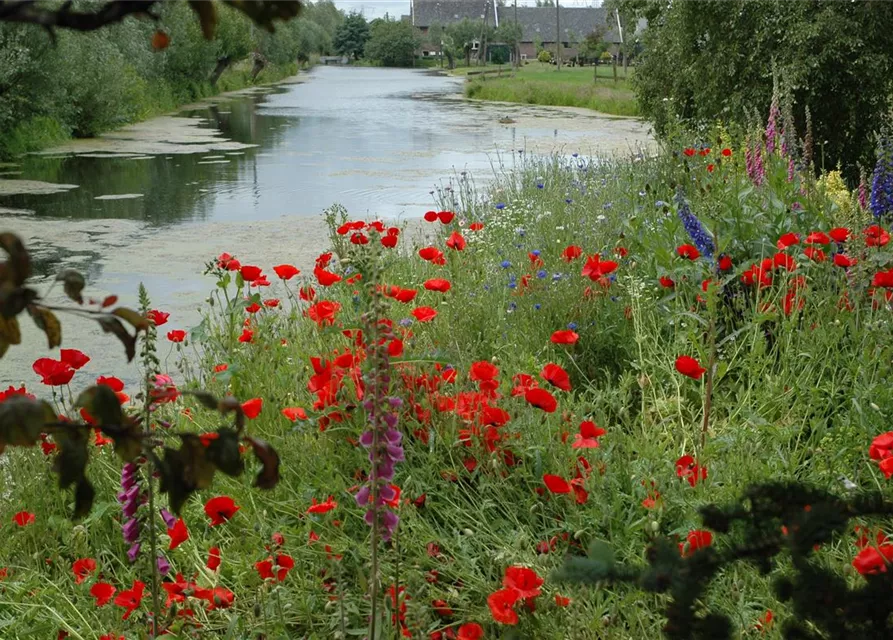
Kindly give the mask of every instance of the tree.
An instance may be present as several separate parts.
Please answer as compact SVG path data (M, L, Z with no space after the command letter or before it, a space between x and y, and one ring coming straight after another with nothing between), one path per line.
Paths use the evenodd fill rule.
M749 112L767 112L773 89L773 75L781 79L792 93L797 130L804 131L806 107L811 111L816 140L825 141L822 149L826 167L841 163L850 177L855 180L858 162L866 166L873 162L874 142L872 134L881 127L893 86L893 4L863 1L842 3L802 2L784 3L708 0L696 3L643 0L616 0L621 11L648 18L650 24L644 34L644 48L633 80L642 113L652 122L658 135L666 135L678 120L693 128L718 120L743 124Z
M504 21L495 31L493 35L493 41L498 42L502 42L508 45L513 53L517 62L518 52L518 45L521 41L522 33L521 25L513 21Z
M358 60L363 54L370 37L370 30L369 25L361 14L352 11L343 21L336 31L333 43L335 51L339 54Z
M466 59L466 66L470 66L470 60L472 51L473 43L480 38L483 28L483 21L473 21L466 18L459 22L451 25L446 29L452 40L457 51L462 53Z
M586 60L593 60L596 64L600 57L607 49L607 44L604 40L604 35L607 27L596 27L593 31L586 35L581 44L580 51L581 56Z
M409 22L378 19L373 21L370 27L370 34L365 50L365 56L385 66L392 66L396 67L412 65L418 43L415 31Z

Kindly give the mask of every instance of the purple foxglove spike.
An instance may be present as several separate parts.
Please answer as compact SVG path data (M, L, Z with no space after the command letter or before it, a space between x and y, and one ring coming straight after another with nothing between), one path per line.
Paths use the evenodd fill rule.
M393 413L386 413L383 417L385 422L389 428L394 428L397 424L398 420L398 416Z
M361 445L367 448L372 446L374 438L372 430L367 430L361 435L359 441Z
M166 508L160 508L160 514L167 528L169 529L173 528L176 523L176 519Z
M135 542L130 548L127 552L128 559L131 563L135 563L140 553L141 545L139 542Z
M356 502L358 506L363 507L368 505L371 491L370 487L368 485L364 485L357 493L355 497Z
M387 445L387 453L390 458L392 462L401 462L405 460L405 455L402 446L398 445Z
M162 576L166 576L170 572L171 566L168 561L164 556L159 556L156 561L156 564L159 572Z
M402 442L403 433L395 429L389 429L385 434L385 439L388 443L396 445Z
M397 397L391 397L388 401L391 407L394 408L400 408L403 406L403 402L401 398Z
M383 485L379 490L379 497L383 502L387 502L393 500L396 496L396 491L389 485Z
M122 530L124 540L129 543L133 543L137 541L139 537L139 521L135 518L131 518L123 525Z

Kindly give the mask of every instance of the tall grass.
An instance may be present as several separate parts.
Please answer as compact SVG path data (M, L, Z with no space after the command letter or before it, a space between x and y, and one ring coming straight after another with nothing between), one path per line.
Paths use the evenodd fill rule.
M511 102L538 105L580 107L618 116L637 116L639 112L634 93L630 89L613 87L595 83L585 84L552 80L530 80L522 78L497 78L484 80L475 80L467 83L464 90L466 97L483 100Z

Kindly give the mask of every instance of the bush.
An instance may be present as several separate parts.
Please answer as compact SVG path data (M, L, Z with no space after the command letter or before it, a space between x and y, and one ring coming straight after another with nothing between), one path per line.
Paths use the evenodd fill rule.
M542 63L551 63L553 59L553 55L551 51L545 50L541 50L537 55L537 60Z

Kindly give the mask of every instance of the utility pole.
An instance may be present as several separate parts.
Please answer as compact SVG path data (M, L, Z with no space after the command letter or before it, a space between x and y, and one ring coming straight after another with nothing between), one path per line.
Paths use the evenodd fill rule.
M516 68L520 68L520 38L518 26L518 19L517 8L518 10L517 0L514 0L514 15L516 38L517 38L514 49L515 65Z
M557 70L560 71L561 67L561 50L562 46L561 42L560 23L560 14L559 12L560 0L555 0L556 12L556 43L557 65Z

